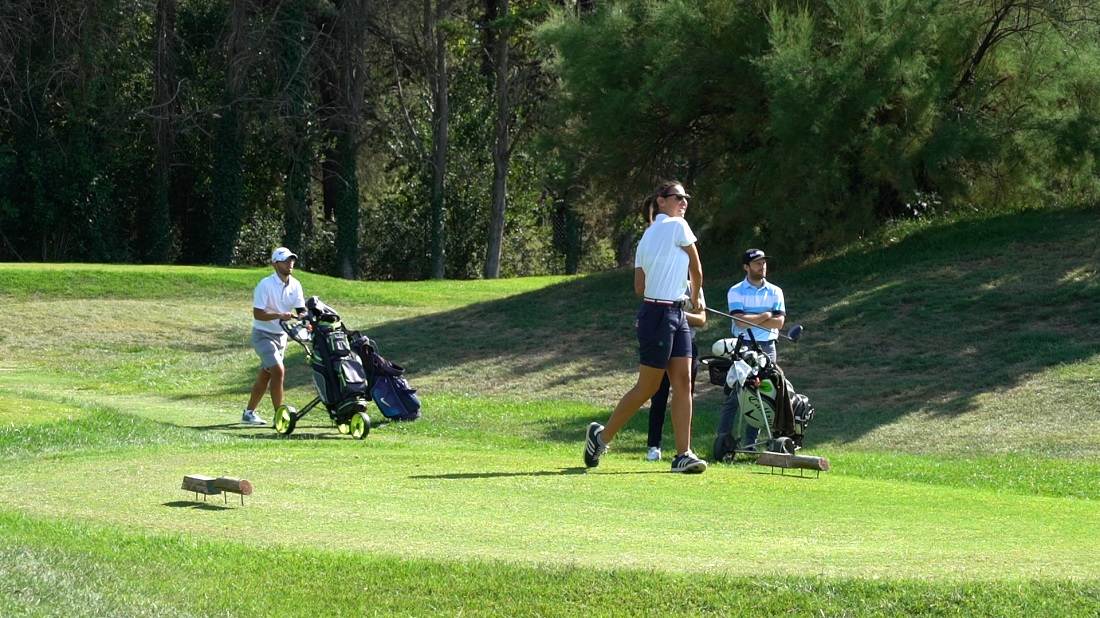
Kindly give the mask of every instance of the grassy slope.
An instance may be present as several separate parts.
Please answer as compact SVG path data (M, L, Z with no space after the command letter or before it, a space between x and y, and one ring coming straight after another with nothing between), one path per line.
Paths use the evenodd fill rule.
M317 615L319 602L332 614L583 613L607 615L813 613L863 615L1095 615L1100 605L1094 532L1100 438L1097 416L1098 347L1097 212L1025 213L896 232L895 239L790 273L775 263L771 278L786 288L793 319L807 325L806 340L781 352L789 377L818 407L807 450L830 456L836 469L817 480L770 476L746 465L719 466L702 476L683 480L641 460L645 415L639 416L600 469L584 475L577 466L582 426L605 414L633 378L629 278L613 272L585 278L396 284L350 283L302 274L305 287L343 311L349 324L366 329L396 361L408 366L427 403L425 420L409 426L380 425L363 444L337 437L314 412L289 441L232 423L253 373L241 298L262 270L0 266L9 318L0 325L0 491L7 497L0 511L0 581L0 606L13 615L141 614L206 615L211 602L232 615ZM175 487L185 473L246 475L259 489L246 507L192 502ZM712 438L719 393L708 385L697 398L696 443L702 452ZM301 365L292 368L290 400L304 402L313 394ZM216 583L230 598L181 594L191 581ZM707 272L712 304L736 277ZM124 573L145 568L166 574L153 583ZM725 326L713 321L702 342L722 337Z

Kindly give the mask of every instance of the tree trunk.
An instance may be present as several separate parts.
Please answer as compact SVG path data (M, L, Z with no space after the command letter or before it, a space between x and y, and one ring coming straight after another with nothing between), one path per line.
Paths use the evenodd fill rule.
M575 191L569 190L566 195L564 223L565 247L565 274L574 275L579 272L581 260L583 253L583 237L584 221L577 208Z
M210 224L210 247L206 257L214 264L227 265L232 263L241 226L244 194L242 158L243 153L240 109L245 77L243 43L247 23L246 0L232 0L231 5L226 85L223 96L225 100L221 117L217 123L215 138L213 162L212 216Z
M442 279L445 275L445 215L446 211L445 196L445 182L449 136L449 87L448 62L445 33L438 26L446 12L447 0L439 0L433 8L433 0L424 0L425 24L425 40L431 42L434 70L430 80L433 101L432 120L433 134L431 204L430 222L431 228L431 279Z
M359 197L356 168L358 163L355 128L348 122L337 138L336 151L338 176L335 208L336 232L336 276L350 280L356 279L358 274L358 263L357 259L358 247Z
M323 196L322 197L322 218L329 223L335 220L336 205L338 199L340 178L336 150L330 147L325 149L321 165L322 178L321 179Z
M284 221L283 244L301 255L302 249L301 243L308 215L309 174L311 161L310 146L307 133L306 102L308 94L305 35L306 31L305 0L289 0L282 16L283 34L283 56L282 69L286 95L285 106L290 133L286 146L287 166L284 194Z
M242 150L240 142L238 103L230 101L222 111L222 116L217 122L214 139L213 168L210 230L208 238L209 245L205 259L216 265L231 265L242 222L243 187Z
M365 89L365 72L363 50L366 20L366 0L344 0L338 4L338 23L335 31L338 39L339 103L336 122L336 166L339 177L336 182L337 194L335 203L336 239L336 276L346 279L355 279L358 275L358 256L360 207L357 174L360 119Z
M146 263L167 263L171 243L170 186L171 181L170 168L174 145L173 122L177 105L176 28L177 5L175 0L158 0L156 8L154 73L153 128L155 146L154 201L149 212L146 243L144 255Z
M491 190L491 213L484 275L486 279L494 279L500 277L500 266L502 254L502 246L506 215L507 181L510 164L510 146L509 141L511 112L508 95L509 83L509 39L507 30L496 31L491 52L494 59L494 89L496 108L496 118L493 150L492 154L494 167L493 180ZM493 19L500 20L507 17L509 12L509 0L489 0L491 6L489 27L494 29Z

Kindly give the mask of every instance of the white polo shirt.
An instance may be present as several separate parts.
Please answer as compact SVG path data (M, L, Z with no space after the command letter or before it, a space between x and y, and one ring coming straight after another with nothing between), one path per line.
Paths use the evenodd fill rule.
M660 300L679 300L688 284L688 270L690 259L684 248L695 243L697 239L687 222L681 217L670 217L664 214L658 214L653 223L646 229L636 251L635 266L642 268L645 274L645 297Z
M299 281L292 276L288 277L288 282L284 283L274 271L271 275L261 280L254 290L254 308L277 313L292 312L297 308L305 306L304 293ZM276 320L266 321L253 319L253 328L276 334L281 334L284 332Z

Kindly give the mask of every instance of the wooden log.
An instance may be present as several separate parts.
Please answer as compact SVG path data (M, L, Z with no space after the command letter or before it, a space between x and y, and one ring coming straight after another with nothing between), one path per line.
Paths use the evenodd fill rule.
M181 489L207 495L217 495L221 493L221 490L215 486L216 478L199 475L186 475L183 479Z
M796 455L792 454L769 452L764 452L759 455L755 463L758 465L765 465L777 468L792 468L807 469L821 471L828 471L830 467L828 460L822 457Z
M251 495L253 490L252 484L248 480L229 477L219 477L214 480L213 486L217 489L227 492L243 495Z

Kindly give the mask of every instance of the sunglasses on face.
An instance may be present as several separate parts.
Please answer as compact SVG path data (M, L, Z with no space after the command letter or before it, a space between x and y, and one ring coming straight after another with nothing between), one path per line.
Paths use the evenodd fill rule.
M687 194L673 193L662 194L661 197L668 198L674 198L680 202L686 202L691 199L691 196Z

